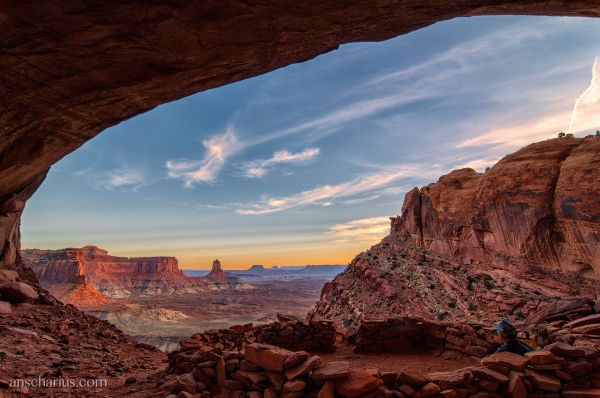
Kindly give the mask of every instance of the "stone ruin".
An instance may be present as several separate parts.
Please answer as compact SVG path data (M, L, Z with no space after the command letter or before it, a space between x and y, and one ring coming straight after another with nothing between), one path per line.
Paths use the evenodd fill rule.
M328 398L342 397L351 398L404 397L427 398L499 398L503 397L520 398L552 397L561 398L600 398L600 314L583 315L570 311L567 316L544 325L545 341L530 326L519 325L519 337L531 345L540 344L545 346L523 356L510 353L492 353L499 342L493 330L479 325L455 324L404 317L381 320L365 320L354 330L348 332L345 342L354 346L356 351L381 352L406 350L416 342L470 356L473 366L446 372L433 372L425 375L409 372L381 372L375 369L368 370L353 368L348 361L323 362L307 344L306 350L294 351L264 342L270 338L282 345L295 346L284 338L295 335L310 338L310 329L322 327L333 350L336 330L331 323L314 324L291 318L281 317L279 322L261 326L235 326L227 330L197 334L181 342L182 349L169 354L169 366L160 389L167 398L202 398L215 397L252 398L305 397Z

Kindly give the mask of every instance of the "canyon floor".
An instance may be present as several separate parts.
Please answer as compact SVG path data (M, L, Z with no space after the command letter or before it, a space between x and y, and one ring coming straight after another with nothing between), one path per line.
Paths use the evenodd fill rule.
M206 292L164 295L145 295L133 296L123 300L115 299L114 303L85 309L87 313L109 321L127 334L133 336L136 340L154 345L166 351L175 349L180 339L205 330L227 328L233 325L252 323L259 324L275 321L277 313L293 315L303 318L311 307L318 301L321 290L326 280L318 278L305 278L292 281L278 280L259 282L253 282L254 289L242 290L215 290Z
M164 371L167 365L167 357L165 353L144 344L138 344L111 324L80 312L71 306L58 305L22 304L14 306L12 314L0 314L0 384L10 384L14 379L33 380L40 378L51 381L64 380L107 383L87 388L62 388L58 386L47 388L18 388L0 389L0 397L23 397L28 396L51 397L113 397L128 396L135 397L164 396L155 388L164 381ZM461 356L443 360L436 351L417 351L377 355L353 352L352 348L338 342L335 353L320 353L324 362L343 360L368 369L411 371L423 373L456 369L469 365L468 359Z

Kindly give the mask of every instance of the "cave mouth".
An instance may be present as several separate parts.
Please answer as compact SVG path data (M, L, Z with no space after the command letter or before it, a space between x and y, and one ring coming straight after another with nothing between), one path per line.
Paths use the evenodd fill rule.
M312 60L171 102L110 128L56 164L29 203L23 217L23 261L32 267L41 282L55 297L108 321L141 340L168 350L200 328L217 329L259 320L271 320L278 311L303 318L319 299L324 284L337 276L356 255L380 241L390 230L390 216L400 213L403 195L416 186L424 186L455 169L464 169L449 184L458 191L508 153L533 142L551 138L571 124L576 134L586 133L590 123L584 112L572 119L573 104L589 82L600 25L589 19L564 20L550 17L481 17L448 21L383 42L351 44ZM485 229L464 228L460 237L465 240L473 233L483 242ZM576 40L581 44L563 51L561 43ZM120 277L128 267L136 272ZM56 250L42 253L31 248ZM330 265L323 269L306 265Z
M29 201L22 225L23 247L55 249L93 244L120 256L176 256L183 267L209 268L214 257L227 257L226 266L337 263L347 264L357 252L380 240L388 232L389 216L399 213L402 195L415 186L423 186L456 168L470 167L481 173L507 153L529 143L554 136L568 126L574 101L586 86L596 54L593 44L599 25L592 18L514 17L482 17L449 20L384 42L350 44L315 59L169 103L112 127L55 165L38 193ZM582 45L564 49L563 43L576 40Z
M246 2L195 3L77 4L5 5L0 16L4 32L1 93L6 102L0 114L2 136L9 139L0 141L0 269L20 266L21 213L28 202L22 227L25 247L81 246L92 242L123 256L189 253L208 242L205 254L185 257L182 266L208 265L214 257L225 255L227 265L243 263L229 252L229 244L217 248L210 239L238 240L237 246L254 259L269 254L279 264L306 258L306 251L323 260L315 245L340 248L353 243L329 262L352 255L388 231L387 216L398 213L402 193L455 167L467 166L481 172L496 161L501 153L562 131L573 103L588 83L593 53L571 57L580 47L572 46L573 40L557 39L569 51L559 59L548 59L552 51L526 55L531 62L504 69L503 65L511 57L491 56L484 74L471 72L474 62L465 62L475 48L427 65L429 47L417 45L413 53L406 42L395 51L381 50L389 58L405 53L421 56L424 69L412 58L400 66L391 64L383 81L371 76L376 89L351 92L345 89L351 82L333 66L325 75L319 68L322 58L279 72L301 75L306 64L320 80L298 79L299 92L314 92L302 106L268 100L270 96L245 97L243 93L271 76L244 80L335 49L339 44L365 40L382 40L459 16L514 13L600 17L597 1L537 2L458 1L424 6L381 1L365 9L363 2L349 2L341 8L335 2L267 3L251 8ZM148 356L148 346L133 344L114 327L67 306L17 305L14 313L17 335L4 343L12 350L22 349L21 327L57 334L70 348L70 366L57 368L57 374L105 376L124 383L121 394L130 395L150 370L164 370L164 355ZM147 341L166 350L172 342L156 326L157 321L169 326L189 316L173 305L186 299L165 295L165 300L141 302L122 312L119 308L95 315L119 325L138 319L138 331L159 330ZM13 363L14 377L48 371L48 339L43 339ZM249 132L242 111L223 124L223 110L211 105L244 103L271 111L255 112L264 124ZM207 301L186 303L212 316L227 306L240 316L247 296L224 300L219 294L207 294ZM207 123L183 136L169 134L183 121L186 106L207 120L220 115L221 123ZM480 37L471 24L457 37L442 35L448 23L464 24L456 19L406 37L409 41L437 30L446 41ZM529 24L509 35L508 44L530 47L539 39ZM182 371L197 364L179 360L177 369L169 366L161 392L184 381ZM174 271L176 265L169 256L149 261L146 256L140 269ZM436 354L426 361L420 353L414 360L429 371L450 369ZM353 58L369 44L341 48L357 71L373 70ZM415 119L419 111L432 115L459 115L467 124ZM254 296L249 305L263 307L283 297L281 290ZM346 106L319 91L335 79L340 87L339 98L352 100ZM390 79L403 79L414 88L409 98L405 87L390 93ZM102 299L84 283L77 298L93 301ZM332 305L341 297L339 285L322 290ZM30 269L21 270L19 278L40 289ZM450 336L455 327L438 329L435 321L428 333ZM218 195L229 190L247 193L243 201ZM229 283L214 261L214 284ZM312 109L311 122L301 123L298 109ZM541 37L548 44L571 21ZM490 291L492 279L467 281ZM294 91L272 83L271 96ZM486 97L474 95L471 84L488 88ZM569 78L563 87L546 84L559 76ZM438 384L416 381L415 388L436 389ZM493 348L488 345L466 353L481 356ZM281 112L290 117L284 124L270 123ZM85 256L103 255L98 247L86 247ZM590 25L579 29L580 34L598 37ZM497 119L474 116L486 107ZM334 123L352 114L362 116L340 125ZM588 314L594 304L587 298L580 303ZM336 154L352 154L353 162L334 158ZM303 256L290 256L289 240ZM387 361L387 376L400 370ZM37 303L56 303L44 293ZM283 315L276 327L296 319ZM293 145L283 139L294 133L298 139ZM133 377L128 365L145 370ZM465 304L446 299L449 309ZM552 114L526 114L532 108ZM506 79L517 69L521 79ZM483 236L486 228L478 226L472 230ZM163 105L130 121L121 121ZM530 83L547 90L527 90ZM391 119L370 120L365 114ZM508 45L501 40L491 40L492 45ZM304 302L314 301L309 294L302 295ZM266 140L255 131L271 133ZM588 125L574 133L589 133ZM79 268L71 276L81 281ZM144 288L161 287L144 281ZM203 232L192 229L202 221ZM204 90L204 96L185 97ZM398 164L398 158L415 162ZM467 80L453 79L455 72ZM156 156L157 147L167 156ZM448 95L436 97L443 88ZM243 79L239 85L223 86ZM170 139L153 141L159 135ZM159 245L170 239L172 246ZM415 69L428 73L413 75Z
M382 41L442 21L462 16L493 15L548 15L597 17L599 12L594 0L579 0L567 3L526 2L505 4L494 2L473 4L469 1L436 4L428 7L382 2L366 9L361 2L347 3L341 10L338 4L317 2L291 6L282 2L250 8L245 3L217 4L210 3L177 5L151 3L131 5L104 3L91 7L86 3L71 4L68 10L52 5L8 4L2 11L4 68L1 92L6 104L1 114L3 122L2 135L9 138L0 142L0 266L10 268L18 264L20 243L20 218L26 202L42 183L52 165L110 126L162 104L202 91L263 74L293 63L310 59L337 48L341 44L365 41Z

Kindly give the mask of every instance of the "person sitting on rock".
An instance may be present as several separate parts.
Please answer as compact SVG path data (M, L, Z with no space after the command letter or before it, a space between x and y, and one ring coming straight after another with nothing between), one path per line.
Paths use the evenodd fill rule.
M517 337L517 333L515 328L512 324L505 320L502 320L494 325L499 335L501 336L503 343L497 350L496 352L509 352L520 355L523 355L528 352L532 351L531 349L519 341Z

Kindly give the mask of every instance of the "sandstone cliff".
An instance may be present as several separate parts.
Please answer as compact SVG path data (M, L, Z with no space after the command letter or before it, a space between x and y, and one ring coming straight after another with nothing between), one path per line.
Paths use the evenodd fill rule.
M415 188L406 195L401 217L392 217L391 234L380 243L355 258L344 273L325 285L319 301L309 315L314 319L334 319L343 324L349 325L359 318L411 315L433 319L488 321L502 317L523 319L556 298L582 295L598 301L597 279L600 275L600 178L597 171L600 164L600 138L590 137L584 139L570 138L548 140L528 146L504 158L483 175L471 169L456 170L440 178L438 182L419 189Z
M406 195L401 216L392 219L392 230L406 236L408 242L448 256L466 256L480 261L496 263L511 259L527 266L538 266L582 273L591 276L600 274L600 138L590 137L583 139L573 138L553 139L530 145L504 158L487 172L480 174L471 169L456 170L440 178L438 182L419 189L415 188Z
M34 270L41 284L52 291L61 292L58 296L64 297L70 286L74 289L83 286L91 287L113 298L127 297L133 294L167 294L175 292L196 292L204 290L208 287L205 282L196 278L189 278L179 269L177 259L173 257L143 257L133 258L112 256L106 251L94 246L86 246L82 248L72 248L57 250L47 250L31 249L22 251L23 262Z

